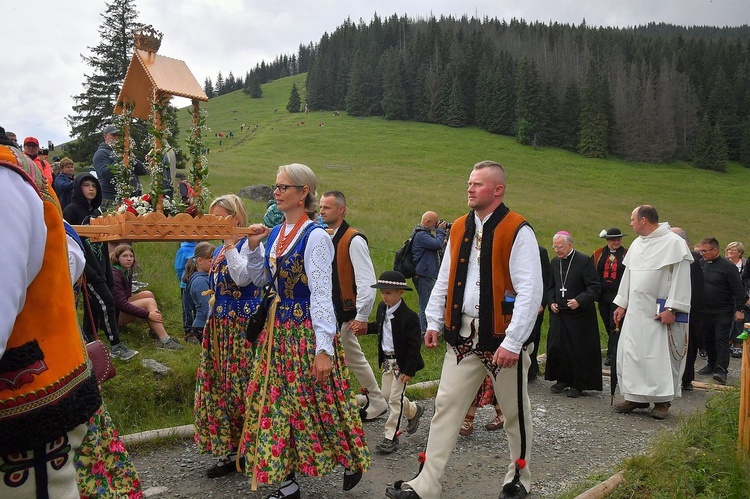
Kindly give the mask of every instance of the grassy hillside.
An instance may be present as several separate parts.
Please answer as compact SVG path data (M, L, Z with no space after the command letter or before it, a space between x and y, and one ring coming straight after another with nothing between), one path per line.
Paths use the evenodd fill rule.
M319 179L318 193L336 188L348 195L349 222L367 233L377 274L391 267L394 253L426 210L433 210L449 221L466 212L466 183L472 165L479 160L494 159L506 166L508 179L506 204L526 216L535 228L540 243L550 249L552 234L564 228L573 234L578 249L588 254L603 243L598 232L615 225L628 234L624 242L627 247L633 239L628 225L630 212L637 204L650 203L657 207L663 220L685 227L693 242L712 234L723 244L747 237L740 227L747 215L743 196L750 181L750 170L731 164L727 174L696 170L684 164L652 165L629 163L618 160L589 160L568 152L553 149L537 150L517 144L512 138L489 134L474 128L453 129L438 125L389 121L379 118L360 119L330 112L290 114L284 110L293 81L304 92L304 77L299 75L264 85L262 99L252 99L240 92L215 98L203 106L209 112L207 123L212 129L204 144L209 148L210 188L214 195L235 192L249 184L273 184L278 165L302 161L314 169ZM123 335L125 343L142 351L141 358L155 358L171 367L176 375L157 381L136 362L118 364L118 376L103 388L117 425L124 433L191 422L191 406L198 347L179 353L157 352L146 335L146 325L131 325ZM142 269L139 280L146 281L158 299L169 332L181 339L179 288L172 264L178 243L136 243L135 250ZM440 350L424 353L428 368L418 374L416 381L437 378L440 368ZM247 201L251 221L260 221L266 203ZM361 338L371 360L376 363L376 337ZM188 131L188 112L179 112L181 130ZM214 133L233 131L234 138L223 138L221 147ZM410 305L416 307L416 293L406 293ZM546 324L541 348L545 351Z
M654 204L662 219L685 228L693 243L706 236L716 236L722 245L745 236L738 226L743 215L743 195L750 179L750 170L730 163L728 174L697 170L684 163L661 165L630 163L616 159L592 160L557 149L538 150L518 144L512 138L489 134L475 128L454 129L438 125L409 122L393 122L378 118L361 119L324 112L291 115L284 110L292 82L303 88L304 77L300 75L263 85L264 97L256 100L238 92L213 99L204 105L209 114L207 122L213 132L234 130L235 138L224 138L222 147L212 135L208 138L211 191L215 194L237 191L244 185L273 182L277 165L293 162L304 162L318 174L320 192L336 188L346 193L350 204L349 220L368 234L379 271L389 264L393 253L425 210L435 210L442 218L453 219L466 211L465 186L471 166L481 159L495 159L506 167L508 179L506 204L526 216L535 228L540 242L548 247L555 231L565 229L572 233L580 250L588 253L604 243L597 236L600 230L614 225L626 231L625 246L633 239L628 225L631 208L642 203ZM187 130L187 112L180 112L182 130ZM251 212L261 213L263 206L250 205ZM251 131L239 132L241 123L247 123Z

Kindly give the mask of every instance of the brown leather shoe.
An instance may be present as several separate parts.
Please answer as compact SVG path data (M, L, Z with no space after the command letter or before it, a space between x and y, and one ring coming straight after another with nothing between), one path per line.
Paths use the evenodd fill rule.
M636 409L646 409L649 407L649 403L642 403L631 401L626 400L623 402L619 403L614 406L617 413L629 413Z
M670 401L663 403L655 403L653 408L651 409L650 414L652 418L657 419L663 420L667 417L669 408L671 405Z
M462 436L467 437L465 436L470 436L473 432L474 428L473 424L473 420L465 419L461 426L459 433Z
M503 428L505 423L505 419L503 415L498 415L489 423L485 424L485 429L489 431L495 431Z

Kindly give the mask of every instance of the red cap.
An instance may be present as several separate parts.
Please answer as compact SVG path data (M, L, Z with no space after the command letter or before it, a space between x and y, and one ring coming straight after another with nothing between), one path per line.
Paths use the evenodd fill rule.
M24 140L23 144L25 145L29 143L32 143L38 146L39 146L39 144L38 139L37 139L34 137L26 137Z

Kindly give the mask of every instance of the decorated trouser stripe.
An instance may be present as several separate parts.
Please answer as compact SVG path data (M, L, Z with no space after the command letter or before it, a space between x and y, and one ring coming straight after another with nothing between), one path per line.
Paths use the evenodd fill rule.
M0 497L11 497L15 499L77 499L79 495L73 458L74 453L80 445L88 429L88 423L77 426L66 434L54 441L38 448L0 456L0 473L2 477L0 484Z

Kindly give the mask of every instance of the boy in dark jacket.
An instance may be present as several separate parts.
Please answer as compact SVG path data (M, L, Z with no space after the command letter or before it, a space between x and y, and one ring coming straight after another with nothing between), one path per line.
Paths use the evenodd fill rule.
M94 328L103 329L110 343L110 355L121 360L129 360L137 355L138 351L132 350L120 341L114 300L111 290L113 285L111 267L106 243L96 243L87 238L82 238L86 263L84 272L86 281L86 293L84 297L84 312L83 325L84 333L88 341L94 341ZM95 218L101 214L102 195L99 182L95 176L87 172L76 176L71 202L63 212L63 217L70 225L88 225L91 218Z
M396 450L399 444L398 437L399 433L398 429L402 414L407 418L406 434L411 435L417 431L420 419L424 411L423 406L409 400L404 394L407 384L424 365L420 350L421 332L418 315L408 307L402 298L404 291L411 290L406 284L406 278L398 271L385 271L379 278L377 283L371 287L381 290L382 302L377 306L376 321L368 324L367 334L378 334L379 338L378 349L379 363L382 367L382 392L389 402L390 414L385 426L384 440L375 447L379 452L388 454Z

